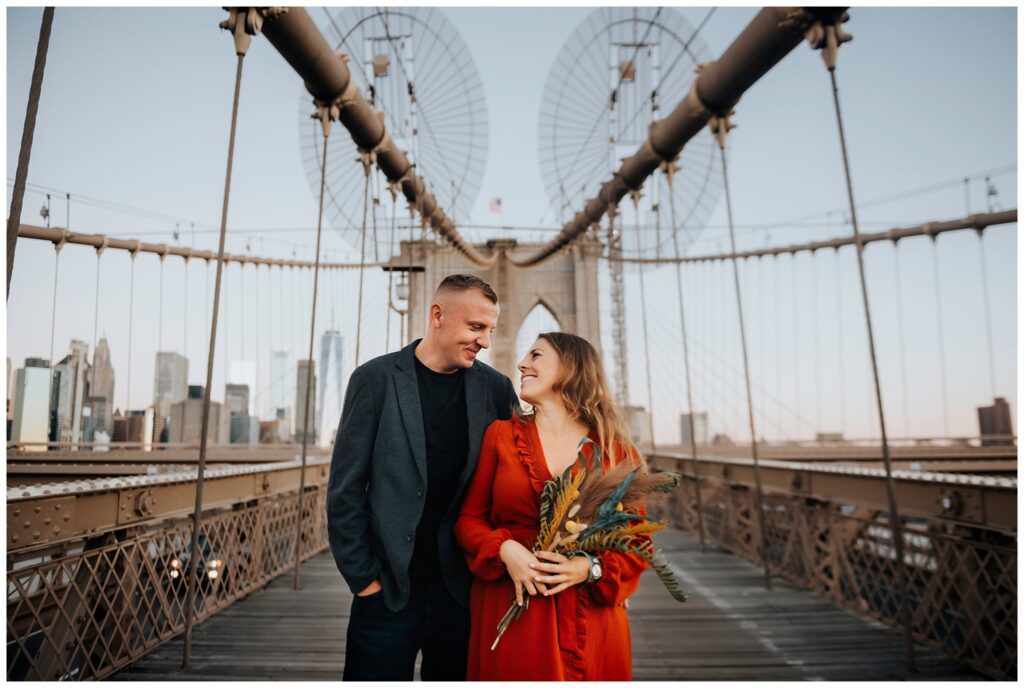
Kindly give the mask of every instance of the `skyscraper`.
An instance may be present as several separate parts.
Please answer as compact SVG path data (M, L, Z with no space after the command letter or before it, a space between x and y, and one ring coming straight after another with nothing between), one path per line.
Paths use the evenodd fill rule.
M198 447L200 443L202 422L202 414L203 402L202 387L195 386L197 395L171 405L171 422L169 430L169 443L188 443ZM229 429L228 414L220 402L211 401L210 404L207 435L209 444L218 444L227 443L229 438Z
M709 440L708 427L708 412L697 412L693 414L693 428L696 439L696 443L702 445L707 444ZM681 442L685 452L690 447L692 443L690 423L690 414L686 413L680 414Z
M87 384L88 379L87 372L89 365L87 361L88 345L81 341L72 339L70 353L55 366L55 372L60 376L54 380L56 401L56 426L55 441L72 443L72 448L77 448L77 442L81 441L81 423L83 406L88 395Z
M229 412L233 415L238 414L248 415L249 401L249 386L245 384L233 384L229 383L226 385L225 398L225 403Z
M287 351L272 351L270 362L270 396L271 408L275 417L280 417L277 411L289 408L287 391L289 378L288 355ZM290 436L290 427L286 434Z
M234 443L250 443L251 427L258 427L256 418L250 416L248 412L249 406L249 386L245 384L234 384L228 383L226 387L225 396L225 403L229 416L229 442Z
M343 368L343 339L338 330L326 330L322 336L320 353L321 375L316 407L317 415L317 430L323 444L334 440L337 425L340 419L343 400L342 394L344 381Z
M230 366L230 373L225 382L246 386L249 391L256 392L256 365L255 361L249 360L232 360ZM247 414L251 414L258 415L257 410L254 406L255 396L247 393L246 398L246 407L241 411Z
M12 427L10 437L11 441L32 442L45 443L48 439L50 388L51 373L48 360L35 358L30 358L25 360L25 367L16 371L14 386ZM33 450L45 451L47 447L43 446L26 447Z
M295 442L303 442L303 419L306 418L305 431L309 433L309 444L315 444L317 434L315 410L316 409L315 398L312 394L309 395L313 408L311 408L308 417L305 415L307 382L307 371L311 363L308 359L299 359L297 368L296 391ZM316 388L315 364L313 367L312 388Z
M982 446L994 446L1003 445L1012 446L1014 443L1013 439L1012 416L1006 399L1002 397L996 397L992 406L977 408Z
M187 386L188 360L176 352L157 352L154 375L153 402L157 415L163 417L169 416L171 405L187 398Z
M92 422L94 430L103 429L108 436L112 435L113 426L112 417L114 397L115 374L111 363L110 352L106 336L100 338L95 349L89 383L89 402L92 406L93 410Z

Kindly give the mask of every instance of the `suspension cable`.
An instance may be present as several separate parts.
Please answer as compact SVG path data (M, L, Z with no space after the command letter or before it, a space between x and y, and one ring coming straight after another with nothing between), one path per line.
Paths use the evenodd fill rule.
M756 503L760 533L760 547L763 564L766 590L771 590L766 520L758 455L758 443L755 426L745 328L737 260L735 256L736 250L730 191L728 181L728 172L725 148L726 135L731 127L728 114L711 118L710 124L712 132L716 134L722 167L723 181L731 249L734 256L732 262L741 345L743 357L745 386L756 492Z
M392 313L392 299L393 277L394 270L388 270L387 301L386 314L385 353L390 352L390 337ZM394 254L394 244L396 224L397 192L396 184L389 184L389 190L391 194L392 202L392 213L388 250L389 260Z
M322 158L316 245L314 261L312 298L310 321L310 328L303 421L300 481L298 500L298 511L295 542L295 564L294 589L299 591L302 554L302 531L304 524L304 516L303 505L306 480L307 450L311 428L310 423L313 415L310 411L312 396L314 358L313 357L318 289L319 266L328 146L330 126L329 110L321 105L323 128L323 151ZM326 370L321 370L322 384L326 388L327 381L325 377ZM313 433L316 430L314 422Z
M890 521L897 565L900 607L903 626L907 667L914 671L914 652L908 594L908 580L904 558L902 529L892 475L892 471L881 388L863 258L864 247L861 241L855 206L850 169L835 71L839 45L852 37L844 33L841 25L846 16L840 16L827 23L819 23L812 30L817 31L817 41L812 40L812 45L822 49L822 56L830 77L849 206L857 252L857 261L869 346L882 447L882 455L885 469Z
M127 377L126 382L126 397L125 416L129 415L131 407L130 396L130 392L132 377L131 369L132 365L133 315L134 281L136 253L131 253L130 274L129 324L128 343Z
M797 254L793 253L791 257L791 286L793 317L793 357L794 405L799 414L801 410L801 378L800 374L799 333L800 332L798 299Z
M654 404L651 379L651 363L650 359L647 308L645 293L645 283L643 266L638 266L638 276L640 289L641 307L641 314L644 342L646 382L648 398L648 422L650 437L650 449L652 456L657 451L654 433ZM636 244L638 255L641 251L641 240L639 232L640 218L639 203L640 193L637 191L632 193L634 208L634 213L637 223ZM656 223L660 227L660 218L656 212ZM660 242L660 232L656 241ZM656 252L660 251L656 244Z
M695 430L695 411L693 402L689 347L686 325L682 283L682 263L677 261L676 268L677 296L679 305L680 325L683 342L684 367L689 417L689 425L696 491L698 529L701 552L705 552L705 530L702 503L700 469ZM678 235L682 228L676 224L676 217L674 199L672 188L676 163L665 163L666 177L668 182L670 214L675 257L681 257Z
M358 367L360 359L363 301L363 291L366 255L366 226L369 198L371 163L371 153L363 153L364 179L364 203L361 233L361 245L357 313L357 322L355 356L355 366Z
M840 415L840 430L845 436L846 428L845 383L845 362L843 328L841 277L841 267L840 250L837 246L834 253L835 259L836 307L838 368L840 391L839 395Z
M258 31L262 16L258 8L229 8L229 17L220 27L232 30L237 61L220 228L215 285L204 395L194 509L192 521L191 557L189 562L190 572L187 583L186 609L182 668L190 668L191 636L197 573L204 478L207 452L212 378L216 345L216 329L219 312L221 283L224 264L224 253L230 188L243 62L252 36ZM222 413L227 413L226 400Z
M53 295L51 311L51 325L50 348L50 366L52 371L55 364L54 359L55 318L57 301L59 266L59 262L60 252L62 245L59 244L55 246L55 263L54 280Z
M183 356L188 360L188 304L189 298L188 281L190 264L188 259L183 260L184 274L183 310Z
M774 284L774 309L773 314L775 341L775 368L776 424L780 432L780 441L785 439L785 433L782 423L782 390L781 373L782 357L781 334L780 298L781 289L779 276L782 272L779 263L779 256L774 256L773 266Z
M254 319L255 361L255 386L259 393L252 396L253 414L257 420L257 428L259 423L260 413L258 402L263 393L260 384L261 340L260 336L259 317L260 310L259 303L259 290L261 281L259 277L259 265L255 264L254 269L253 305L254 311ZM259 443L259 434L257 431L257 443ZM250 428L250 438L252 433Z
M893 250L896 287L898 326L898 334L899 338L903 415L904 437L907 438L911 437L909 426L909 410L906 353L906 344L904 332L904 316L902 286L899 251L899 242L894 242Z
M983 298L986 327L991 393L991 397L995 400L997 393L991 315L990 312L990 300L988 286L987 266L986 261L983 232L980 228L977 232L982 281L981 286Z
M939 367L941 387L944 431L944 436L950 436L948 408L948 401L946 371L946 362L944 338L944 330L942 314L941 282L939 271L937 237L932 236L932 242L933 272L936 309L938 344L939 342Z
M44 7L41 22L23 129L15 178L7 224L7 260L6 293L9 300L17 240L31 151L40 99L41 87L45 69L55 7ZM51 370L53 365L51 344Z
M811 287L813 317L815 370L815 380L816 432L821 432L821 368L820 345L820 327L818 301L818 285L816 261L816 253L811 252L811 266L812 288Z
M160 351L163 351L163 341L162 337L163 325L163 297L164 275L164 256L161 256L159 260L160 273L159 282L158 326L158 346Z
M102 249L97 249L96 282L94 296L94 317L93 340L92 350L93 352L93 364L95 367L95 354L97 345L98 327L98 314L100 294L100 265L102 253ZM107 411L112 413L112 409Z

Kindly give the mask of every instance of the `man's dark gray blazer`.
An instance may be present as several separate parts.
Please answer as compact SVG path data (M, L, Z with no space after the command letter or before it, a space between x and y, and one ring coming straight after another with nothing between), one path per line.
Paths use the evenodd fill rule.
M406 606L410 592L409 567L427 488L426 448L414 354L418 340L399 351L381 356L358 367L349 380L341 419L333 451L327 495L327 514L330 545L338 568L353 593L363 591L375 578L381 581L385 606L394 612ZM477 360L465 373L465 394L468 417L469 452L454 500L441 521L437 546L444 580L455 598L467 606L471 577L464 555L454 539L453 528L467 483L475 469L484 431L494 420L509 418L517 399L510 379Z

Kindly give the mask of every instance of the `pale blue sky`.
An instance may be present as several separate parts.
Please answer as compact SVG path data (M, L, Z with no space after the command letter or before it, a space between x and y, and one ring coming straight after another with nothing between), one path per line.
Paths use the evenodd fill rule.
M134 9L57 8L28 183L72 193L71 229L167 242L177 220L187 246L189 221L197 223L193 246L213 249L220 213L234 66L230 37L216 27L225 14L220 8ZM857 200L864 203L988 170L1002 170L993 178L1002 208L1017 207L1017 9L853 8L847 28L855 39L840 50L838 75ZM864 328L852 253L842 252L843 322L835 320L835 256L789 258L743 266L747 303L759 424L768 436L806 436L808 423L858 436L872 433ZM747 93L737 107L729 148L732 193L740 246L788 243L848 233L840 224L846 203L828 76L819 57L803 44ZM491 147L471 223L554 227L537 164L537 123L541 94L553 59L590 8L459 8L444 8L475 59L487 98ZM300 80L266 41L257 37L245 62L229 224L232 229L314 228L317 205L303 166L297 122L304 92ZM931 251L925 238L900 245L909 414L904 414L893 249L875 244L866 255L891 434L942 434ZM990 399L977 237L969 231L938 240L952 434L976 434L975 406ZM731 271L701 267L687 277L695 350L697 407L711 409L713 429L746 437ZM266 388L269 348L286 347L298 356L308 345L308 305L276 273L260 282L262 310L249 300L244 318L235 303L242 284L235 267L229 277L227 354L219 338L213 397L222 397L224 359L252 358L258 346ZM20 241L8 305L7 354L17 369L26 356L49 356L54 259L50 245ZM661 362L653 396L660 441L678 438L676 412L684 407L674 272L665 267L647 277L648 303L653 357ZM987 230L984 237L992 305L997 392L1016 404L1016 224ZM92 342L96 257L91 249L71 246L62 250L54 358L62 357L72 336ZM7 177L14 175L41 9L9 8L7 14ZM138 408L151 398L153 354L159 344L159 260L142 255L136 263L131 405ZM108 334L118 375L116 405L125 405L129 258L121 251L103 255L99 330ZM865 207L858 214L866 232L965 214L964 187L951 187ZM202 264L189 268L188 345L191 383L201 383L205 358ZM247 237L255 254L312 256L312 231L229 235L228 251L244 251ZM164 347L183 349L183 263L169 258L165 268ZM636 278L627 270L632 399L646 406L643 346ZM354 333L353 274L328 279L317 322L327 324L333 305L342 334ZM718 8L700 34L713 56L719 55L756 12L753 8ZM725 211L720 200L692 253L714 252L725 246ZM22 221L38 224L42 194L27 193ZM146 216L74 201L80 195L149 211ZM386 327L380 318L364 326L377 349L381 349ZM675 7L694 27L706 16L707 7ZM971 210L985 207L983 182L970 185ZM55 193L52 223L65 224L64 196ZM346 249L328 232L324 248L336 258ZM817 321L812 315L814 270L820 290ZM492 197L502 198L501 220L487 209ZM804 218L803 222L765 230L763 224ZM324 27L327 15L315 8L310 14ZM779 285L780 316L774 317L776 280ZM842 388L837 368L842 327ZM379 274L367 282L380 293Z

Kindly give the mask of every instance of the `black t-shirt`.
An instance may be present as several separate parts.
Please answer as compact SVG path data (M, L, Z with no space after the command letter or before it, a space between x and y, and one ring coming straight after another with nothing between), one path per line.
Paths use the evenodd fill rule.
M433 372L414 357L415 361L426 447L427 473L427 485L423 512L417 528L413 555L410 566L410 576L415 579L440 582L442 577L438 553L438 530L442 519L449 508L457 490L459 477L466 464L468 453L468 422L465 391L465 369L449 374Z

